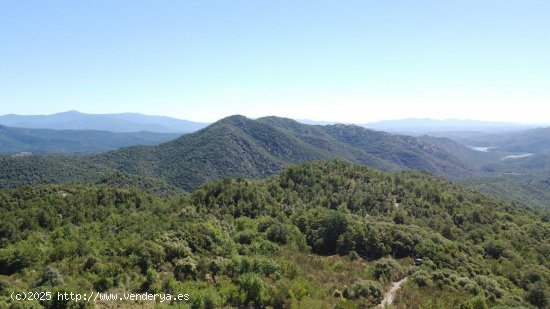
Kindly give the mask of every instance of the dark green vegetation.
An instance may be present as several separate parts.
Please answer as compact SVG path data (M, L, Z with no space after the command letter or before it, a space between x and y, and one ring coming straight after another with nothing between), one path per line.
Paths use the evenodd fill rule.
M51 155L45 156L15 158L4 156L0 156L0 174L4 176L0 181L0 187L5 188L11 188L20 186L28 183L35 184L73 183L88 184L98 184L113 185L121 188L136 187L145 192L162 196L174 194L182 191L157 178L153 178L145 175L137 175L114 171L106 167L92 163L89 156L72 156Z
M131 147L96 156L96 161L119 170L163 178L173 185L187 189L193 189L206 181L227 176L264 177L278 171L288 164L309 160L339 158L351 162L364 164L384 170L392 170L410 168L429 171L450 177L464 176L471 173L466 160L453 155L448 151L432 143L427 143L418 138L388 134L348 125L316 126L304 125L289 119L274 117L267 117L253 120L240 116L232 116L221 120L204 129L192 134L185 135L173 141L152 147Z
M456 178L475 175L475 170L480 154L449 140L433 138L427 139L389 134L365 129L357 126L345 125L317 126L305 125L289 119L269 117L253 120L240 116L232 116L221 120L200 131L182 136L172 141L155 146L136 146L82 158L68 157L26 158L2 158L0 174L2 187L12 187L27 183L32 184L72 181L84 181L101 178L104 173L118 171L130 174L159 178L173 186L188 190L194 189L207 181L228 176L239 176L257 178L273 174L289 164L311 160L339 158L350 162L363 164L384 170L415 169L428 171L450 178ZM51 166L47 163L63 165L63 169Z
M228 176L255 178L265 177L279 171L289 164L312 160L322 160L336 158L389 171L408 169L424 170L449 179L456 180L472 188L530 206L548 207L550 198L550 166L547 154L537 154L531 157L502 160L504 156L511 153L498 151L482 152L472 150L465 146L449 139L426 136L414 137L384 133L350 125L305 125L289 119L274 117L267 117L253 120L240 116L232 116L221 120L201 130L155 146L134 146L96 155L76 156L49 156L26 158L14 158L0 155L0 188L15 187L25 184L65 183L70 182L95 183L111 174L118 173L137 178L144 177L159 180L165 184L185 190L193 190L208 181ZM541 145L549 145L550 141L539 141ZM75 145L84 142L80 139ZM533 130L524 132L539 132Z
M548 213L544 214L468 190L424 173L408 171L389 174L339 161L322 161L293 166L264 180L224 179L208 183L191 193L166 199L147 194L132 188L116 188L116 181L106 185L60 185L28 186L0 191L0 307L8 306L11 291L39 290L58 291L158 292L189 293L192 299L180 307L209 308L228 306L244 307L351 308L372 306L380 302L389 283L408 275L408 280L398 295L396 308L548 308L550 295L550 226ZM38 308L66 308L66 304L44 302L33 304ZM421 266L412 266L415 256L425 259ZM129 308L140 304L116 303Z
M0 153L9 154L21 152L30 152L42 154L47 153L80 153L101 152L134 145L153 145L166 142L180 136L180 134L174 133L159 133L147 132L119 133L104 131L82 130L62 130L40 129L16 128L8 127L0 125Z
M514 202L539 208L546 208L550 207L550 187L548 183L544 184L550 178L541 178L537 180L536 177L525 175L520 179L514 179L515 177L508 176L500 176L473 178L460 181L460 184L478 191L494 195ZM542 183L535 183L538 181L542 181Z

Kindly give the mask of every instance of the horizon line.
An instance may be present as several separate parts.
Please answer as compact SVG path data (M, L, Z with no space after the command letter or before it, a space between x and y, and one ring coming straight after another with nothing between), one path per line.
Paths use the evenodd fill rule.
M390 118L382 119L366 122L353 122L329 120L321 120L309 118L295 118L287 116L276 115L248 116L243 114L237 113L224 116L213 121L205 121L193 120L189 118L180 118L175 116L171 116L156 114L148 114L130 111L124 112L100 113L89 113L76 110L65 110L67 111L56 112L48 114L24 114L10 113L0 115L0 117L11 116L51 116L59 114L74 113L86 115L103 115L101 116L115 115L132 114L153 117L164 117L178 120L204 124L211 124L222 119L233 116L240 115L253 120L268 117L275 117L292 119L298 122L316 122L330 124L351 124L360 125L377 124L381 122L404 121L410 120L431 121L437 121L444 122L448 121L481 122L492 124L529 126L532 125L550 125L550 122L518 122L506 120L484 120L468 118L435 118L419 116L415 116L403 118Z

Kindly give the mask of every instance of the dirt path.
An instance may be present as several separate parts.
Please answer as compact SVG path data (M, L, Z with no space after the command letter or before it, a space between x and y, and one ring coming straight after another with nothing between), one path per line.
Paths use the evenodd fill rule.
M393 282L390 288L386 294L385 294L384 298L378 308L383 308L388 305L392 304L395 298L396 293L404 282L405 282L407 278L405 276L405 278L397 282Z

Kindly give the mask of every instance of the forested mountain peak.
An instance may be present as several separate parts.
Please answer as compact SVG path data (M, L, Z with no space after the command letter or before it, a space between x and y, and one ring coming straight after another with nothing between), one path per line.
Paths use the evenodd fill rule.
M438 139L428 140L421 138L397 135L375 131L352 125L305 125L290 119L275 117L266 117L255 120L238 115L234 115L220 120L205 128L193 133L183 135L174 140L155 146L139 146L124 148L85 158L88 166L95 166L86 176L68 171L66 177L57 174L59 179L71 179L88 178L98 172L108 170L159 178L174 186L187 190L192 190L206 181L226 176L239 176L257 178L273 174L289 164L313 160L339 158L350 162L363 164L383 170L415 169L428 171L450 178L458 178L475 174L472 162L476 156L483 155L451 141ZM3 182L13 185L44 179L54 179L56 175L42 175L53 170L44 165L42 159L23 161L5 158ZM78 164L75 170L82 170L82 159L77 163L75 159L68 157L62 160L66 164ZM10 171L18 168L34 170L32 175L15 174ZM25 163L25 167L16 167ZM98 174L94 179L101 178Z

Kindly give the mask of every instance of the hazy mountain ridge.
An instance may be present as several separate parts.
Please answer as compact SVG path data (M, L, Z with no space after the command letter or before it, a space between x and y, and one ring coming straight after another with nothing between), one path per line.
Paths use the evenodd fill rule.
M116 132L133 132L146 131L164 133L186 133L195 131L208 125L208 124L179 119L163 116L152 116L135 113L103 114L88 114L75 111L69 111L50 115L16 115L12 114L0 116L0 123L7 126L27 128L39 128L63 130L106 130Z
M546 153L550 153L550 127L545 128L538 128L514 132L510 132L498 134L487 134L465 137L457 137L456 140L464 144L468 144L477 146L494 147L494 151L509 152Z
M521 130L537 127L539 125L523 124L508 122L500 122L484 121L461 119L448 119L442 120L426 118L406 118L408 119L386 120L362 124L361 126L372 129L392 132L414 134L427 134L435 132L453 132L457 131L490 132L505 132Z

